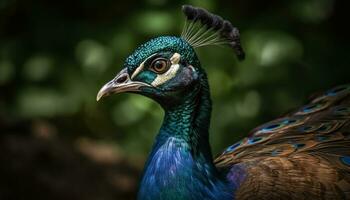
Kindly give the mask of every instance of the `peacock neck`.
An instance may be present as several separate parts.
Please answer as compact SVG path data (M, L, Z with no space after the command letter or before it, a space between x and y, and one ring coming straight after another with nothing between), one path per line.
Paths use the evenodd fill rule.
M205 155L208 157L208 161L212 162L211 150L209 143L209 131L208 131L210 123L211 111L212 106L211 101L208 85L206 78L203 78L200 84L193 88L190 93L183 97L183 101L175 106L167 107L165 109L165 114L162 126L160 130L159 139L168 138L175 138L181 140L187 144L191 150L194 156L200 153Z
M210 122L211 108L211 102L208 84L205 74L200 80L200 84L193 89L191 93L185 96L183 101L178 105L165 108L165 115L162 126L157 137L151 153L147 162L140 188L139 195L139 199L165 199L169 200L174 199L232 199L232 194L230 194L226 184L221 179L213 163L211 150L208 139L208 131Z

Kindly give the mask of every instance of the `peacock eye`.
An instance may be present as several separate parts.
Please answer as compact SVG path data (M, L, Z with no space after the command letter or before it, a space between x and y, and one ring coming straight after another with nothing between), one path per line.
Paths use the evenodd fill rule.
M151 65L151 69L155 72L160 74L166 72L169 68L170 65L169 64L168 60L167 60L163 58L159 58L155 60L154 60Z

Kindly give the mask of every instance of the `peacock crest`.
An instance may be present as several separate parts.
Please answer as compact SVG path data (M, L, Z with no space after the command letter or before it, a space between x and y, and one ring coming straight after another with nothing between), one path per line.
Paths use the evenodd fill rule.
M217 15L210 13L206 10L201 8L197 8L189 5L184 5L182 8L183 13L185 14L187 18L182 32L181 37L189 43L192 47L196 48L204 46L213 45L227 45L234 49L237 55L240 60L244 59L245 54L241 46L239 30L235 27L228 21Z

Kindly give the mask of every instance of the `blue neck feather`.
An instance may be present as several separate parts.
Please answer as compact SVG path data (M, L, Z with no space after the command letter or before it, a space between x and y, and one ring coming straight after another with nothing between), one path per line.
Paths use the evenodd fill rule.
M207 80L205 74L201 79L201 84L189 95L185 99L180 105L169 108L165 108L165 117L152 151L147 162L140 188L138 199L143 200L151 200L164 199L168 200L183 199L201 200L206 199L218 199L222 200L229 199L234 199L233 195L235 184L229 183L222 178L213 163L211 151L208 139L208 131L210 122L211 108L211 102Z

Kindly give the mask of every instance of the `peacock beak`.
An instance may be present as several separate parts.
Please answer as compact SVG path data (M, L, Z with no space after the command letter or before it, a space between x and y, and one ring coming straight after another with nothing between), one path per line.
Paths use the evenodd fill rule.
M133 81L131 80L126 68L124 69L118 73L116 77L104 85L99 91L97 95L96 100L98 101L103 97L109 96L109 95L118 93L129 92L135 92L140 91L141 86L145 86L149 87L150 85L147 84L142 82L137 81Z

